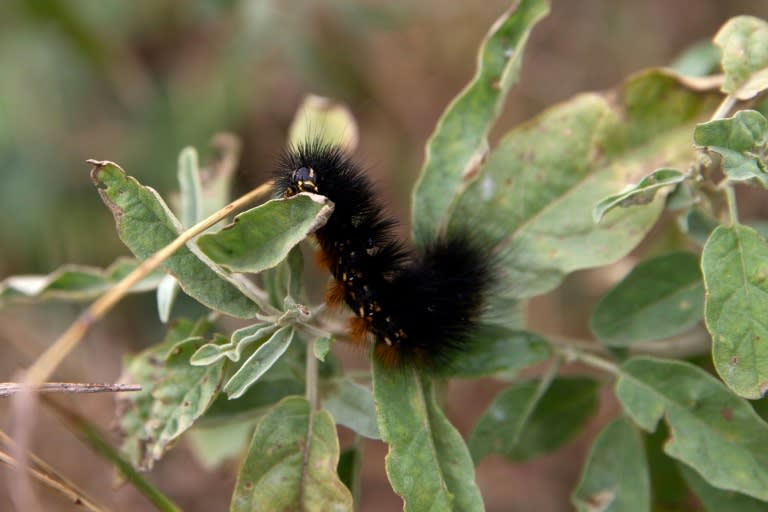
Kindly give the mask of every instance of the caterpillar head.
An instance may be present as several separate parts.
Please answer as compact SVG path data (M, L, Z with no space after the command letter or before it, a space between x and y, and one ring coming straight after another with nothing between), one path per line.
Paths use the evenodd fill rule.
M289 186L285 188L284 197L290 197L301 192L309 192L317 194L318 193L317 180L317 174L312 167L301 166L300 168L293 170L291 174Z

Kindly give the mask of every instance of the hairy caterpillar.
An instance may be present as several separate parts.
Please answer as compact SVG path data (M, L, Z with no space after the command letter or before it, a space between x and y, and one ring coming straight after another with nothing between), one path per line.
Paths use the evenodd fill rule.
M335 280L327 295L328 302L334 304L345 302L356 316L351 322L352 339L365 346L372 339L374 356L390 366L399 367L410 364L432 371L449 364L465 345L483 310L491 278L491 266L480 247L466 235L444 235L428 244L423 251L416 251L396 239L393 231L398 222L385 215L383 207L376 197L371 183L360 168L339 148L316 141L309 141L286 151L274 175L277 192L285 198L304 191L322 195L335 202L335 209L327 223L315 233L320 249L319 260L329 269Z

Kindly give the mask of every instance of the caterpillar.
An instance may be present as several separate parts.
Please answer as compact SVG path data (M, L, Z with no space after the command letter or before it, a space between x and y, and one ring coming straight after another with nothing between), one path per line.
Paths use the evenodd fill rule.
M329 269L334 279L325 298L329 304L347 304L354 314L350 328L352 340L357 344L372 347L374 356L391 368L412 365L429 371L449 367L465 346L478 323L485 306L492 275L492 266L481 247L465 233L441 235L420 250L408 246L396 238L397 221L386 215L370 181L360 167L341 148L312 139L286 151L273 175L277 195L287 198L304 191L325 196L335 204L335 209L325 225L314 233L319 246L318 261Z

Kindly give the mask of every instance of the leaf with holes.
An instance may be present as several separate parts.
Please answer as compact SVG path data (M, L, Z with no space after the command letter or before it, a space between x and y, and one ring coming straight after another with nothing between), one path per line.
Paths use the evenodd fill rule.
M118 396L119 424L124 437L122 448L134 465L144 469L150 469L156 460L160 459L178 437L187 430L205 413L219 393L223 372L223 364L212 365L204 368L189 366L189 357L204 341L201 336L209 327L206 322L193 323L187 320L180 320L169 332L164 341L126 360L120 381L141 384L142 391Z

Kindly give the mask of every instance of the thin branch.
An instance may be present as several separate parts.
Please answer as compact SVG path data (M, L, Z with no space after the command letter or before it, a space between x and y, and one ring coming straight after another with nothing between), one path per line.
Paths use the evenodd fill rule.
M599 356L585 352L574 347L566 345L556 345L556 351L567 361L579 361L593 367L617 376L620 373L619 366L615 363L609 360Z
M78 438L86 444L97 454L112 464L121 473L123 477L141 493L161 512L180 512L181 510L175 503L158 489L121 456L104 437L100 431L85 418L74 411L65 407L50 397L43 397L44 403L52 409L63 421L64 425L70 429Z
M735 105L739 101L736 97L731 95L727 95L723 100L713 115L710 120L716 120L726 118L729 114Z
M730 221L732 226L739 224L739 218L737 205L734 188L732 182L726 179L724 179L722 187L725 191L726 203L727 203Z
M44 383L37 387L37 391L42 392L83 393L116 392L141 391L141 386L132 384L106 384L84 383L62 383L51 382ZM0 397L9 396L18 392L26 386L22 383L8 382L0 383Z
M315 338L311 336L306 348L306 397L310 405L312 413L319 409L318 395L317 391L318 379L318 360L314 353Z
M104 512L108 509L99 506L88 499L85 495L80 493L78 489L72 488L41 472L36 469L30 467L26 469L28 473L42 484L63 494L68 500L77 505L83 506L88 510L95 512ZM4 463L17 470L21 467L13 457L0 450L0 462Z
M41 459L32 454L30 454L32 460L37 467L27 467L27 472L44 485L53 489L61 493L69 500L73 503L84 506L88 510L95 512L102 512L108 510L104 507L96 504L87 494ZM22 467L14 457L7 453L0 450L0 462L4 463L16 470ZM14 449L16 444L5 432L0 431L0 441Z

